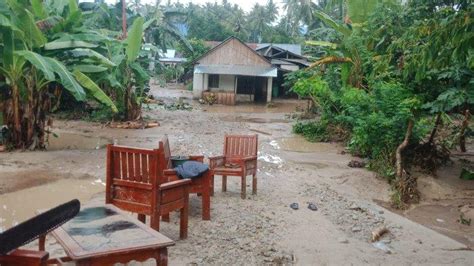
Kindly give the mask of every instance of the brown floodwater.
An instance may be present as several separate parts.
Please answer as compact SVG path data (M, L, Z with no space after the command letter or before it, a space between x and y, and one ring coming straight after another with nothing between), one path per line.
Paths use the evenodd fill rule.
M73 199L78 199L82 202L87 202L94 195L105 191L105 184L102 180L86 179L63 179L54 182L13 192L0 195L0 231L3 231L13 226L34 216L37 211L51 208Z
M335 150L334 144L321 142L310 142L306 140L300 136L295 136L293 137L283 138L276 140L276 144L271 145L285 151L290 151L306 153L317 152L326 152Z
M202 110L207 112L214 113L289 113L304 109L308 103L306 101L290 100L285 100L280 102L274 102L272 107L267 107L267 104L245 103L238 103L234 106L222 105L213 105L209 106L205 105L202 106Z
M98 137L87 136L74 133L60 132L59 133L55 132L57 136L49 135L49 143L47 149L52 151L55 150L73 150L71 149L80 150L87 150L100 149L104 148L107 144L111 144L112 140L106 138Z

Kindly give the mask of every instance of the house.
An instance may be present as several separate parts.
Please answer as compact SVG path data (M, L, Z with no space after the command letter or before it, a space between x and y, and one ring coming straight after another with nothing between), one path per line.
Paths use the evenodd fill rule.
M283 86L285 74L304 68L308 67L310 64L307 58L302 55L301 50L301 45L295 44L259 44L256 49L257 52L263 56L272 63L273 66L277 67L278 70L277 77L273 79L273 84L272 97L286 97L297 96L289 90L291 89Z
M238 102L270 102L272 98L272 86L273 78L277 76L278 72L277 67L273 66L270 61L258 53L236 37L230 37L225 40L194 61L193 92L195 98L201 98L212 92L217 96L218 103L233 105Z

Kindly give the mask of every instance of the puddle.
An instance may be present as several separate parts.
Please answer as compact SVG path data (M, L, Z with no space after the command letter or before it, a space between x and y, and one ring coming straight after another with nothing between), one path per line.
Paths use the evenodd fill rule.
M459 221L462 209L470 209L474 208L474 200L470 199L459 199L455 200L444 200L434 203L429 203L417 205L408 210L402 211L391 208L388 202L374 201L378 204L413 221L458 241L466 245L471 248L474 248L474 229L473 231L474 221L471 221L471 226L462 224Z
M49 138L49 144L46 148L51 151L58 150L87 150L100 149L105 148L107 144L111 144L112 142L110 139L98 137L93 137L87 136L71 133L56 133L57 137L50 135Z
M102 180L81 179L83 180L66 179L43 185L21 190L11 193L0 195L0 232L5 230L19 223L36 215L35 212L38 210L51 208L75 198L79 199L83 204L95 194L105 191L105 186Z
M286 151L300 152L304 153L319 152L327 152L331 151L333 152L337 151L334 144L329 143L317 142L310 142L306 140L300 136L296 136L294 137L284 138L277 140L276 144L269 144L275 147L278 145L279 149Z

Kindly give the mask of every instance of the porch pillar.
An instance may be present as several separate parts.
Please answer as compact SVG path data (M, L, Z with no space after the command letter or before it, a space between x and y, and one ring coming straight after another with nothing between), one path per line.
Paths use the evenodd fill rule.
M267 103L271 102L272 98L272 83L273 79L272 77L268 77L267 86Z

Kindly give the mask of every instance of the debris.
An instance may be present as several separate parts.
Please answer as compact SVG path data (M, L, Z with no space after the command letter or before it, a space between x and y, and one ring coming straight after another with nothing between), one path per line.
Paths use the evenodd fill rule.
M461 224L470 226L471 224L471 220L472 222L471 218L466 219L464 216L464 213L461 213L460 215L460 219L456 221L458 221Z
M217 96L213 93L211 93L205 96L201 99L200 98L199 103L204 104L212 105L217 102Z
M255 129L252 129L252 128L248 130L259 133L266 135L272 136L271 135L273 134L270 133Z
M156 127L160 125L159 122L155 121L156 122L135 121L128 121L124 122L111 122L109 125L110 128L132 129L142 129Z
M5 146L4 145L0 145L0 152L4 152L5 150Z
M309 209L313 211L317 211L318 209L316 205L314 203L310 202L308 204L308 209Z
M460 178L464 180L474 180L474 171L468 170L470 169L463 168L461 174L460 173Z
M377 242L376 242L372 244L374 247L383 251L387 254L391 254L392 252L390 248L384 243L380 241L379 241Z
M436 221L440 223L444 223L445 221L443 219L437 218Z
M362 229L360 227L356 226L355 225L352 229L352 232L360 232Z
M189 104L184 102L183 99L180 98L177 102L170 104L165 104L165 109L173 111L180 110L184 110L189 111L193 109L192 105Z
M361 208L357 205L354 203L352 203L349 208L351 210L361 211L363 209Z
M349 167L354 168L364 168L366 165L366 163L362 161L352 160L348 163L348 165Z
M292 208L294 210L298 210L299 208L299 207L298 203L292 203L291 205L290 203L290 208Z
M372 242L376 242L377 241L385 234L389 232L389 230L385 227L380 227L373 231L372 232Z

